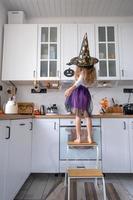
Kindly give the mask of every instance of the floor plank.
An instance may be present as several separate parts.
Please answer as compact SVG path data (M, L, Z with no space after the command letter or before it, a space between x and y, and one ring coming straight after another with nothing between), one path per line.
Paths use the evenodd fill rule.
M64 177L62 177L61 173L60 175L48 174L31 174L20 190L15 199L16 200L66 200L67 198L66 188L64 186ZM133 200L133 174L106 174L105 176L105 180L107 184L109 183L113 183L113 185L117 193L119 194L120 200ZM85 185L82 181L77 183L73 180L73 185L72 183L71 190L72 200L87 200L86 196L86 192L90 190L90 191L94 191L90 184L86 191L84 190L85 186ZM99 188L95 188L95 191L97 191L98 200L100 200L102 191L101 185L99 185Z
M33 181L27 192L24 197L25 200L32 200L30 199L35 200L40 200L43 194L45 186L46 186L48 179L48 175L46 174L37 174L39 175L35 176Z
M52 192L53 189L54 191L55 186L56 188L58 184L62 182L62 177L60 176L56 176L53 174L51 174L48 179L46 186L44 189L41 199L46 199L50 192Z

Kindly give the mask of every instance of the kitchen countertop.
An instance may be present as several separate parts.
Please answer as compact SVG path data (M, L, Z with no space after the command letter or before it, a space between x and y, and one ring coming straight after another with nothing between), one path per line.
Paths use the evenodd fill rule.
M21 119L25 119L34 118L34 115L26 115L12 114L0 114L0 120L12 120Z
M42 115L27 115L11 114L0 114L0 120L9 120L24 119L34 118L39 119L44 119L42 118L47 119L74 119L75 117L75 115L69 114L58 114ZM133 115L125 115L121 113L107 113L103 114L98 114L92 115L92 118L133 118Z
M125 115L122 113L107 113L103 114L98 114L92 115L92 118L133 118L133 115ZM67 119L71 119L75 118L75 115L69 114L52 114L48 115L36 115L35 118L43 118L47 119L48 117L49 119L52 118L50 119L55 118L63 119L63 118Z

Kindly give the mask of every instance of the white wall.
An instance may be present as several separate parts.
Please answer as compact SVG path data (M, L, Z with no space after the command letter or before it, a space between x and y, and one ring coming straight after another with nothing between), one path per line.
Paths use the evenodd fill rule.
M31 94L31 88L34 86L30 85L26 85L28 86L22 85L20 85L16 88L18 88L17 95L17 101L20 102L34 102L38 107L41 105L45 105L45 107L49 107L47 106L54 104L52 103L56 103L59 109L60 114L61 113L65 113L66 111L64 105L65 98L64 95L65 88L57 90L47 90L47 93L43 94ZM112 96L116 102L116 103L121 104L127 103L128 99L128 94L124 94L123 92L123 88L126 88L130 86L126 85L124 86L114 86L111 88L90 88L90 91L92 96L94 108L93 107L93 112L94 114L99 113L100 108L100 104L99 103L102 98L106 97L110 100L110 104L112 104L111 100ZM130 101L131 102L133 102L133 96L131 96Z

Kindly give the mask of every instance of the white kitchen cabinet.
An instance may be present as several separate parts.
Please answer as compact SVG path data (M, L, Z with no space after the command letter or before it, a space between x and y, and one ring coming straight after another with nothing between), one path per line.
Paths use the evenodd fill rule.
M61 80L74 80L74 76L70 77L66 77L64 74L64 72L65 70L71 68L69 69L75 70L75 65L71 65L71 66L65 64L69 63L70 59L73 57L74 57L78 56L78 52L79 53L77 49L77 24L62 24L61 27Z
M6 195L5 200L13 200L15 196L23 184L30 173L31 169L30 170L31 158L31 142L32 130L30 130L31 128L31 120L29 119L24 119L20 120L11 120L11 130L9 142L8 164L7 168L6 185Z
M90 54L93 58L94 57L96 56L95 39L95 33L94 24L78 24L78 55L79 53L80 52L83 39L84 36L86 32L87 33L89 46Z
M133 173L133 119L131 119L133 118L129 119L129 138L130 144L129 142L130 152L130 159L131 169L131 173Z
M95 26L96 30L95 29L96 37L96 56L99 60L99 62L97 65L97 76L98 80L118 80L120 75L119 74L119 67L118 48L118 36L117 38L118 33L117 26L115 25L107 25L103 24L101 25L98 24Z
M119 43L120 59L120 69L121 79L124 80L133 80L133 71L132 60L133 44L133 23L128 24L130 23L125 24L121 23L123 24L119 24Z
M54 173L58 173L59 171L59 119L35 119L34 122L34 128L32 146L32 172Z
M6 24L4 27L4 36L3 53L2 74L2 80L20 80L18 81L25 80L33 80L33 79L35 75L37 64L37 25L35 24Z
M130 161L131 157L130 152L130 148L129 130L128 119L121 118L121 119L112 118L110 119L103 119L101 120L102 130L102 164L103 172L111 173L115 172L113 173L120 172L118 173L130 172Z
M37 79L42 80L59 80L60 78L60 25L56 25L55 23L54 25L48 24L50 25L42 24L44 25L39 25L38 44L38 64L37 75Z
M8 149L10 134L10 121L6 120L5 122L5 120L1 120L0 123L0 200L7 200L5 199L6 189L6 181L8 165Z

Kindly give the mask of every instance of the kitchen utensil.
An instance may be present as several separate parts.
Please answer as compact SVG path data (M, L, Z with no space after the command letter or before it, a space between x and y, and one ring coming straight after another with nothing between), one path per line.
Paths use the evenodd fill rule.
M18 112L18 105L14 100L10 98L6 104L5 107L5 114L17 114Z
M123 107L123 113L127 115L133 115L133 103L129 103L131 104L125 104Z

